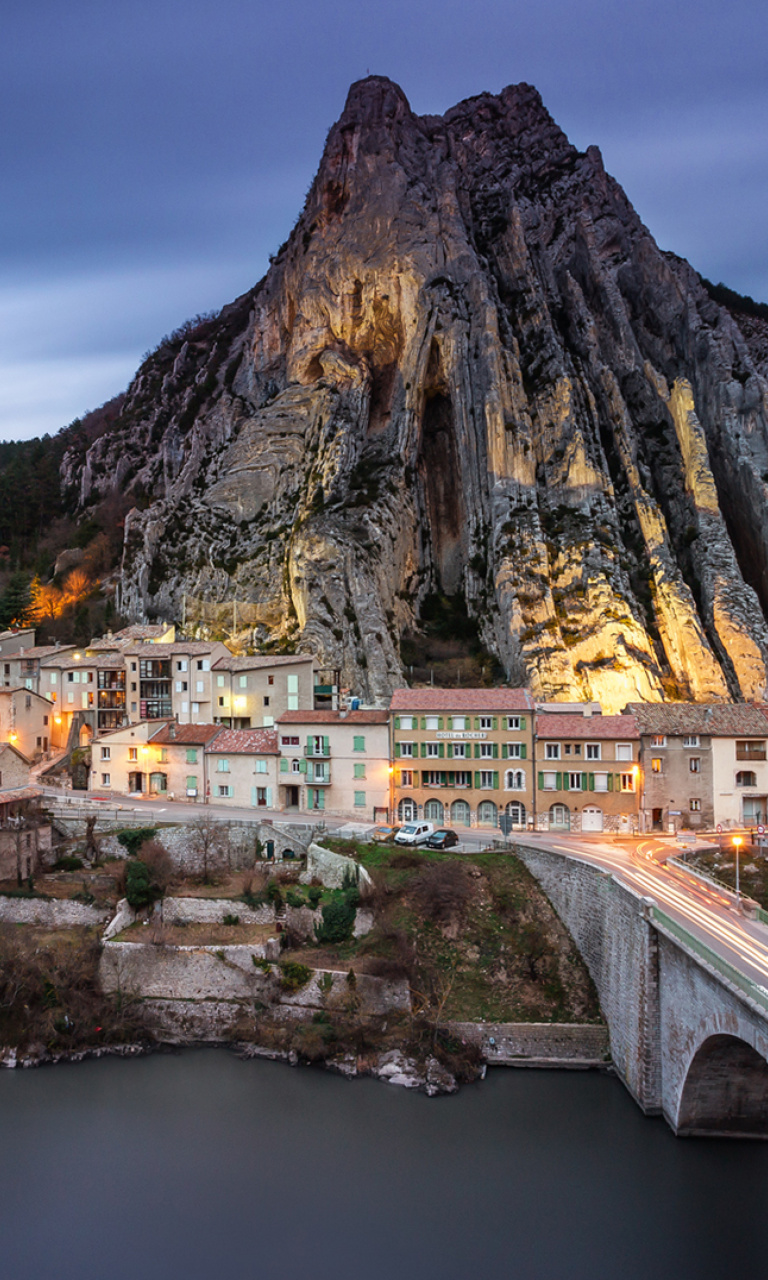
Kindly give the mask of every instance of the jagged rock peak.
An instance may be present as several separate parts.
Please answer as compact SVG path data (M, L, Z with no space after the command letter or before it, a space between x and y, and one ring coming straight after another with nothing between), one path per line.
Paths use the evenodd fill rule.
M594 147L579 153L551 118L533 86L523 84L468 99L440 116L416 116L399 86L376 75L353 84L294 230L261 283L212 320L179 334L142 365L114 430L63 469L86 504L106 492L115 473L143 499L127 522L121 604L132 617L181 613L219 629L231 599L258 639L309 649L367 697L384 700L413 659L425 619L445 637L464 608L510 679L549 697L597 699L613 711L631 700L676 696L706 699L763 695L768 657L768 395L761 324L740 327L709 295L687 262L659 250Z

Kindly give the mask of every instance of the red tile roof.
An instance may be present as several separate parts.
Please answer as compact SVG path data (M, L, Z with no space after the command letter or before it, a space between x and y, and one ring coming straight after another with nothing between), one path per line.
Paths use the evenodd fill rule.
M247 754L255 754L259 755L272 754L279 755L277 735L277 731L273 729L234 729L224 728L206 748L206 753Z
M384 710L363 710L351 711L345 714L330 710L287 711L278 717L278 725L325 724L337 724L341 725L388 724L388 712Z
M527 690L520 688L442 689L430 688L426 689L398 689L394 691L390 705L390 711L417 712L481 712L502 713L533 710L533 700Z
M694 734L719 737L768 737L768 718L755 704L743 704L651 703L647 704L631 703L625 709L636 716L641 734L664 735L683 735Z
M43 795L43 790L32 787L23 787L19 788L11 788L4 790L0 790L0 805L10 803L38 798Z
M217 671L224 671L241 672L264 669L271 667L301 663L310 663L315 662L313 656L308 654L282 655L271 655L257 654L238 656L233 655L220 657L213 665L213 669Z
M536 725L537 736L542 739L578 740L620 739L638 739L640 735L637 721L634 715L618 715L614 716L594 715L588 717L571 713L541 713L537 716Z
M172 725L166 724L154 733L149 740L156 745L171 745L176 744L187 745L206 745L222 731L222 726L210 724L180 724Z

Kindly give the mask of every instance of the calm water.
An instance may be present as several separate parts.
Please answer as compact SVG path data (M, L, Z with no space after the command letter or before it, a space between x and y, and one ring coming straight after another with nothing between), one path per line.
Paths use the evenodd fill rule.
M662 1122L644 1119L616 1080L596 1075L499 1070L454 1098L432 1100L372 1081L347 1082L324 1072L239 1060L221 1049L179 1055L96 1062L24 1072L0 1071L0 1275L3 1280L91 1280L217 1280L229 1277L340 1280L473 1280L477 1275L514 1280L573 1280L619 1277L623 1280L727 1280L740 1274L753 1280L768 1276L768 1144L674 1140Z

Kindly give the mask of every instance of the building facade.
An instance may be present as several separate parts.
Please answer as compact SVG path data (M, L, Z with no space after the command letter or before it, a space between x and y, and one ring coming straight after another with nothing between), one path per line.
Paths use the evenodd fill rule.
M214 682L214 698L213 717L216 722L235 729L272 728L283 714L289 711L310 710L314 708L315 663L312 655L268 655L236 656L229 654L216 660L213 668Z
M533 749L534 706L530 695L524 689L401 689L394 692L389 709L393 776L392 799L393 821L405 822L420 818L453 827L497 827L501 816L508 818L515 829L525 829L532 819L534 806Z
M387 711L363 710L345 712L319 711L287 711L278 722L279 768L278 804L279 809L306 809L316 813L325 811L357 817L362 821L385 821L390 807L389 717Z
M637 830L641 784L640 737L637 721L633 715L609 716L590 714L591 714L539 712L536 717L536 829L593 833L607 831L629 832Z
M278 788L278 766L279 752L277 731L273 729L233 729L221 727L206 748L207 773L211 804L271 810L277 804Z

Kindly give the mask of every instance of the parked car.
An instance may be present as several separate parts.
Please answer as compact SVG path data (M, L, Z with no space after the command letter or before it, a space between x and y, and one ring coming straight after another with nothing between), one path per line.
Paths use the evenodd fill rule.
M415 845L424 844L434 832L434 824L430 822L415 822L413 823L405 823L398 831L395 837L395 843L406 845Z
M458 834L454 831L450 829L438 829L425 841L428 848L441 850L451 848L458 845L460 842Z
M392 841L395 837L399 828L386 825L378 825L370 833L372 841L381 842L387 842Z

